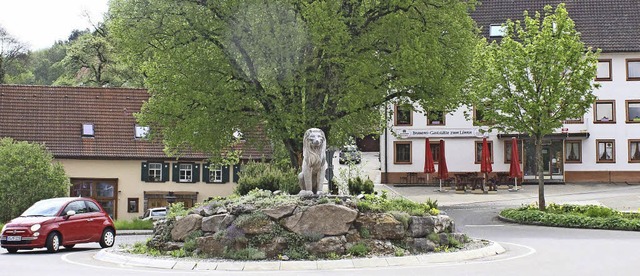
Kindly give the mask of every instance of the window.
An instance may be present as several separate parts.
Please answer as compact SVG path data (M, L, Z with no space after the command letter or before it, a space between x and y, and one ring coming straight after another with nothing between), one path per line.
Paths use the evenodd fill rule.
M184 164L179 164L179 182L192 182L192 170L193 164L186 164L182 163Z
M611 100L600 100L596 101L595 108L595 119L594 123L615 123L615 101Z
M491 37L504 37L506 33L506 27L503 26L498 24L492 24L491 26L490 24L489 35Z
M426 113L427 119L427 125L445 125L445 115L443 111L431 111Z
M612 72L612 63L611 59L600 59L602 60L598 60L597 67L597 71L596 80L599 81L611 81L612 79L611 70Z
M149 175L148 181L153 182L161 182L162 180L162 163L149 163L148 166L148 177Z
M135 125L135 132L134 137L138 139L145 138L147 137L149 131L149 127L147 126L143 126Z
M210 165L209 168L209 182L216 182L221 183L222 181L222 166L214 166Z
M403 141L399 142L394 142L395 155L394 156L394 163L397 164L410 164L412 163L412 159L411 152L412 145L410 141Z
M481 108L483 107L474 107L473 110L473 124L476 125L487 125L489 124L485 118L484 113L484 109Z
M640 59L628 59L626 60L627 76L627 81L640 81Z
M640 163L640 139L630 139L628 149L629 147L629 157L628 161L631 163Z
M85 137L94 137L94 125L91 123L84 123L82 129L82 136Z
M568 163L581 163L581 154L582 156L581 147L581 141L576 141L566 140L565 143L565 162Z
M482 148L483 144L482 141L475 141L475 162L476 164L480 164L482 159ZM493 155L493 150L492 141L487 141L488 145L489 155L490 153L490 158L492 163L494 162Z
M199 164L194 163L190 162L181 162L173 164L172 181L180 183L195 183L200 181L200 171Z
M81 214L86 213L88 212L88 208L86 206L85 201L75 201L73 202L72 202L67 205L62 213L62 215L66 215L68 211L75 211L76 214Z
M439 162L439 158L440 152L439 154L440 148L440 143L438 142L430 142L430 146L432 155L432 158L435 164L438 164Z
M626 102L625 100L626 110L626 122L629 123L640 123L640 100L627 100Z
M509 163L511 162L512 148L512 144L511 140L506 140L508 141L504 141L504 163L508 164ZM523 151L522 140L517 140L518 154L519 162L522 163L523 159Z
M403 105L396 105L395 108L395 125L398 126L411 126L412 124L412 110L409 106Z
M613 140L596 140L597 147L597 151L596 162L599 163L615 163L615 141Z
M127 212L130 213L137 213L139 210L139 198L128 198L127 202L128 202Z

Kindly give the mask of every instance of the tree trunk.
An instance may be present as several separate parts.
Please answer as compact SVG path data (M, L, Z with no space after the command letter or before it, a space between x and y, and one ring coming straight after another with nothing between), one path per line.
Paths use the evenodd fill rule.
M534 135L535 140L536 156L536 160L539 190L539 208L541 211L545 211L546 207L545 199L544 194L544 176L542 150L542 135Z
M301 147L296 143L300 142L300 145L302 141L297 141L293 139L283 139L282 143L283 142L289 156L289 157L292 167L299 171L302 164L302 151Z

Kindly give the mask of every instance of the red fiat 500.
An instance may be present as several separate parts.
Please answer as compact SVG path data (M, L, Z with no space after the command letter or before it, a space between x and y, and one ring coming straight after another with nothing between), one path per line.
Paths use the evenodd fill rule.
M68 197L66 198L55 198L38 201L28 209L20 216L12 220L5 225L0 233L0 245L10 253L14 253L20 250L46 247L48 252L58 252L61 246L71 248L79 243L98 242L102 248L111 247L115 241L115 228L111 219L96 201L90 198Z

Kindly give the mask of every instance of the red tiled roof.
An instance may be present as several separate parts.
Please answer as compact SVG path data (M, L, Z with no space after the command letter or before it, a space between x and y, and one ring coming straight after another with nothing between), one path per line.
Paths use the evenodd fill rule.
M542 12L545 5L550 5L555 9L559 3L564 2L570 18L575 22L576 30L580 32L582 41L589 46L602 49L603 52L633 52L640 51L640 1L636 0L487 0L482 2L471 15L472 17L482 29L482 35L489 38L489 25L506 23L506 19L522 20L524 10L528 11L530 16L534 15L536 11Z
M56 158L143 159L165 159L169 158L163 151L164 146L161 141L152 141L135 139L135 119L133 114L139 112L142 105L150 96L145 89L73 87L0 85L0 137L10 137L16 140L44 143ZM243 159L271 158L270 148L254 148L241 145ZM95 138L82 138L82 126L85 122L94 124ZM179 158L186 159L204 159L208 157L206 154L194 152L183 152Z

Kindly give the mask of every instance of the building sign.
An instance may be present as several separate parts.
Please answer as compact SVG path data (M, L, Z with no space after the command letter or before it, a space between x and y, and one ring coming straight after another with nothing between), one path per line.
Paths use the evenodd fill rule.
M397 133L399 137L404 139L415 138L480 138L484 135L481 133L479 128L456 128L454 129L397 129Z

